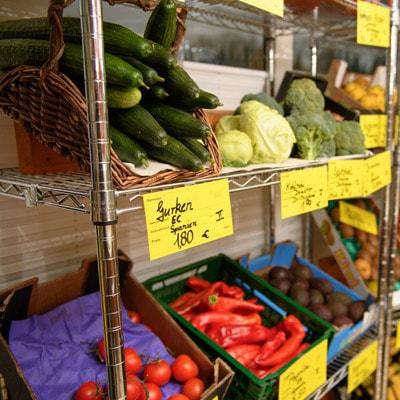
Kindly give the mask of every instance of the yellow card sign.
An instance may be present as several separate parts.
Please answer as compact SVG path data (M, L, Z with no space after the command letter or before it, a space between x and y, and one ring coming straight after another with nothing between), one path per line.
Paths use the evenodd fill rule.
M395 348L396 350L400 349L400 321L398 321L397 324L396 331L396 335Z
M327 340L325 340L308 352L283 373L279 380L279 400L304 400L317 389L326 382L327 376Z
M284 13L284 1L282 0L239 0L242 2L270 13L278 16L283 17Z
M359 0L357 3L357 42L358 44L382 47L388 48L390 45L390 8L371 3L367 1L363 1Z
M363 382L374 372L377 367L377 359L378 341L376 340L366 348L351 361L348 368L348 381L347 392L350 393L355 389Z
M364 210L359 207L353 205L343 201L339 201L339 216L340 222L347 224L356 228L363 231L376 235L378 234L378 227L376 215L372 212Z
M392 179L391 172L391 156L390 151L385 151L369 159L365 160L366 168L364 186L364 195L368 195L390 184Z
M328 203L327 188L328 190L327 171L327 167L323 166L309 169L281 173L281 218L286 218L302 214L322 208L326 207Z
M360 115L360 125L365 137L365 145L367 149L386 146L386 135L387 119L386 115L374 114L370 114L366 115Z
M147 194L143 196L150 256L152 260L194 247L233 234L233 226L228 181L224 179L211 182Z
M364 160L330 160L328 166L328 196L329 200L357 197L362 197L364 194L363 185L365 170L365 164Z

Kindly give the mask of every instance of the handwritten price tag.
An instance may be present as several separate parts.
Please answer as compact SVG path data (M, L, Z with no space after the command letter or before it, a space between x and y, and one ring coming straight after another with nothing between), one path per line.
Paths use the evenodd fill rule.
M365 161L366 166L366 170L365 174L366 178L364 184L364 194L367 195L373 193L390 184L392 179L391 172L391 155L389 151L385 151Z
M284 1L282 0L267 0L269 1L263 0L239 0L242 2L265 11L278 16L283 17L284 13Z
M396 334L395 349L398 350L400 349L400 321L397 322L396 330Z
M283 219L297 215L303 214L314 210L326 207L328 203L327 191L328 193L327 166L323 166L304 170L285 172L281 174L281 215Z
M347 392L350 393L369 377L374 372L377 367L377 359L378 341L376 340L371 344L352 360L349 365L348 370L348 381Z
M365 1L359 1L357 3L357 42L358 44L382 47L388 48L390 44L390 12L389 8L385 7Z
M308 352L283 373L279 380L279 400L304 400L318 388L326 382L327 376L327 341L325 340Z
M361 197L364 195L363 184L365 173L365 165L364 160L330 160L328 166L328 194L329 200L340 199L355 197Z
M360 125L365 137L365 145L367 149L386 146L386 135L387 117L384 115L374 114L369 115L360 115Z
M343 201L339 201L339 216L340 222L347 224L356 228L363 231L376 235L378 234L378 227L376 215L372 212L365 210L353 205Z
M228 181L224 179L202 184L173 189L144 195L143 197L148 239L150 258L152 260L222 238L233 234L233 226Z

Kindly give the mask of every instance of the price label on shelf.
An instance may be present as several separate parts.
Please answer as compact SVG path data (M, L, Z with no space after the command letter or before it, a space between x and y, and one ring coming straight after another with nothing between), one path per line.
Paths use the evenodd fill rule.
M228 181L224 179L212 182L146 194L143 198L146 222L150 257L153 260L234 234Z
M400 321L397 322L396 330L396 334L395 349L398 350L400 349Z
M357 42L358 44L382 47L388 48L390 45L390 8L368 2L359 0L357 3Z
M283 219L302 214L328 206L328 175L326 166L320 167L281 173L281 216Z
M367 149L386 146L386 135L387 119L386 115L372 114L370 115L360 115L360 125L365 137L365 145Z
M278 16L283 17L284 13L284 0L239 0L242 2L270 13Z
M325 340L309 351L282 374L279 380L279 400L304 400L318 388L326 382L327 376L327 340Z
M328 166L328 194L329 200L341 199L355 197L362 197L364 194L363 184L365 173L365 164L364 160L330 160Z
M365 174L366 177L364 183L364 195L368 195L373 193L390 184L392 179L391 170L391 156L390 151L385 151L369 159L365 160L366 170Z
M339 201L339 218L341 222L354 227L360 230L376 235L378 234L378 227L376 215L372 212L363 209L343 201Z
M366 348L360 353L349 363L348 372L348 379L347 392L350 393L355 389L363 382L376 370L377 366L377 359L378 341L376 340Z

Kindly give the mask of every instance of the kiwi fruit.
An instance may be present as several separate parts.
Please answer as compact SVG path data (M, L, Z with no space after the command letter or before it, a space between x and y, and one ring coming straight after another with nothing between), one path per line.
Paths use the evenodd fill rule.
M288 279L284 279L278 278L277 279L273 279L269 281L270 284L285 294L287 294L289 291L291 287L291 283Z
M324 304L324 295L319 291L315 289L311 289L309 292L310 298L310 305L315 305Z
M338 316L333 319L332 323L334 326L341 327L347 325L353 325L353 322L349 317L345 316Z
M309 306L310 300L310 296L308 292L308 291L298 287L299 288L291 288L289 295L291 297L301 305L305 307Z
M283 267L277 266L275 266L270 270L268 274L268 278L269 280L282 279L288 279L289 277L288 269Z
M365 232L361 230L356 229L355 232L355 236L359 243L363 243L367 241L368 239L368 234Z
M310 282L310 286L315 289L316 289L326 296L331 294L332 292L333 294L333 287L329 281L323 278L311 278L309 282Z
M334 207L331 211L331 217L334 222L337 223L340 221L340 214L339 207Z
M317 304L315 305L311 305L309 308L309 309L321 318L329 322L332 321L333 317L331 310L325 305L323 304Z
M293 275L295 279L302 279L309 280L311 277L312 279L312 273L310 269L306 266L298 264L291 267L291 272Z
M328 303L333 303L333 304L337 303L341 303L347 306L349 306L353 301L349 296L344 293L340 292L337 292L330 294L327 298Z
M366 306L364 302L362 301L358 301L349 305L348 310L348 317L352 319L355 322L359 321L363 316Z
M292 283L292 288L296 288L298 287L304 290L308 290L310 285L309 284L308 280L300 278L298 278L298 279L293 282L295 283Z
M334 318L336 317L345 316L347 315L348 311L348 306L342 303L338 302L339 303L328 303L327 306L330 310L331 311Z
M355 232L354 228L346 224L341 223L339 227L340 232L344 238L348 239L354 237Z

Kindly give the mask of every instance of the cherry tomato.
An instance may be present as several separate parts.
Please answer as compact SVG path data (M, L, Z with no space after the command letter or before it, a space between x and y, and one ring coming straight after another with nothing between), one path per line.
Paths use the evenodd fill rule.
M186 395L190 400L199 400L203 392L205 387L203 381L197 378L192 378L185 382L182 389L182 394Z
M155 384L150 382L145 382L147 383L144 383L145 388L147 391L147 400L162 400L162 393L160 388Z
M141 371L142 367L142 362L140 357L134 349L130 348L126 348L125 350L124 348L125 358L125 365L126 373L129 374L137 374Z
M126 379L127 387L127 400L146 400L146 392L143 383L136 377L132 375L128 375Z
M190 400L187 396L177 393L179 394L175 394L169 397L168 400Z
M105 347L105 343L104 338L99 341L98 340L97 346L97 350L96 352L98 357L100 361L100 362L104 363L106 359Z
M190 379L197 377L199 371L198 367L192 359L187 355L183 354L183 355L178 356L172 365L172 373L174 378L179 382L183 383Z
M102 400L102 389L96 382L90 381L82 384L79 388L75 393L74 399L77 400Z
M159 386L163 386L169 382L171 378L171 368L166 361L161 359L161 360L154 361L146 365L144 369L144 378L146 382L150 382L155 384Z
M133 324L137 324L141 323L141 316L137 311L129 310L128 311L128 316L129 318Z

